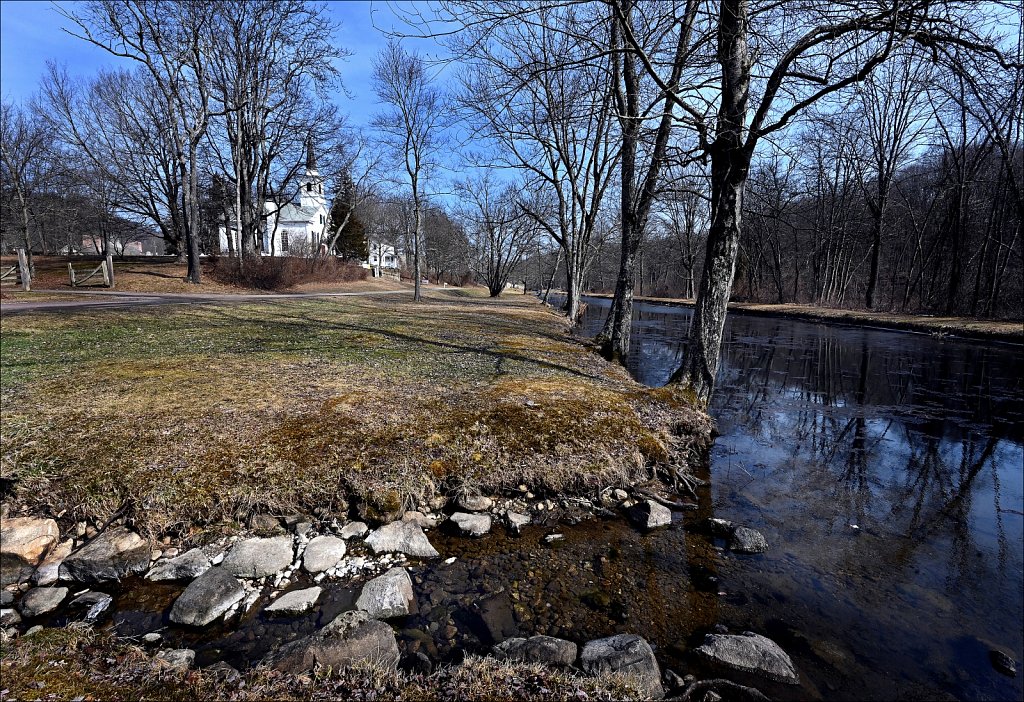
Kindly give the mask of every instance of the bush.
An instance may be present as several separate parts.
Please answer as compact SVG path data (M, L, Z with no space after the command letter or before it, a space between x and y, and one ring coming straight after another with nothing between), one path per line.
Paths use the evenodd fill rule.
M263 257L248 259L241 266L239 259L218 257L211 261L210 277L218 282L239 287L263 290L284 290L301 284L350 282L367 279L368 270L357 264L343 261L334 257L320 258L285 257Z

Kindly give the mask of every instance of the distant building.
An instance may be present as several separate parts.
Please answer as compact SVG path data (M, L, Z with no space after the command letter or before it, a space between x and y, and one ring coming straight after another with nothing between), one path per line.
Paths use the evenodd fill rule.
M298 181L297 201L288 202L278 208L278 204L270 200L264 202L264 211L267 215L267 226L261 244L261 254L269 256L311 255L328 239L329 214L324 189L323 180L318 171L311 142L307 142L306 166L304 175ZM219 248L221 252L229 251L226 228L221 225L218 229ZM236 228L232 222L232 230Z

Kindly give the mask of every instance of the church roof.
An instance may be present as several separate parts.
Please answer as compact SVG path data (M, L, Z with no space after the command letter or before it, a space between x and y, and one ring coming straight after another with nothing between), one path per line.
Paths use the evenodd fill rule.
M313 221L316 216L320 211L320 208L311 206L302 206L291 203L287 203L281 209L278 215L278 220L284 222L308 222Z

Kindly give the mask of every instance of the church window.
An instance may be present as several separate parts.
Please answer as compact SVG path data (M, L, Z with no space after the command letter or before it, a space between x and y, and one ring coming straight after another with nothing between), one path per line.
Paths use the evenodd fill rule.
M311 183L307 183L307 192L311 193L313 190L313 183L309 182Z
M288 231L283 231L281 235L281 252L288 252L289 250Z

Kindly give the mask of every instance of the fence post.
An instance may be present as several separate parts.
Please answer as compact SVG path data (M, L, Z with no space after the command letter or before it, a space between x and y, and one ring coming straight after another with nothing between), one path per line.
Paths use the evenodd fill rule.
M109 288L114 288L114 273L112 257L108 252L105 258L106 270L106 281Z
M25 250L24 248L17 249L18 264L22 287L24 291L31 291L31 275Z

